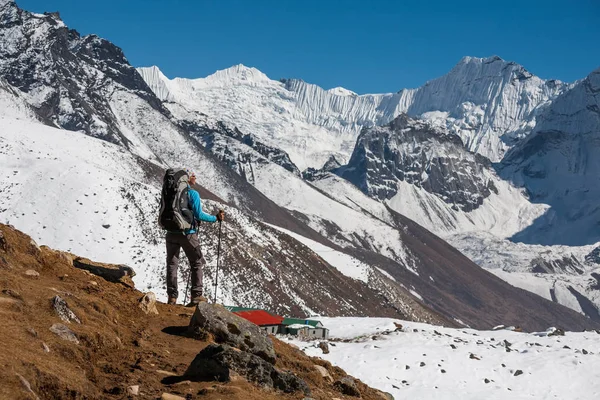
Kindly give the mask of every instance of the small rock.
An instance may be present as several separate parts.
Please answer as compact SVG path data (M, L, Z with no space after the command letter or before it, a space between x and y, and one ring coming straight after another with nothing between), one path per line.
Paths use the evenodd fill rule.
M405 369L407 370L411 368L410 367L409 365L405 365Z
M49 353L50 351L50 349L48 345L44 342L42 342L42 347L44 351L44 352Z
M60 297L61 296L56 295L51 300L53 308L58 315L60 319L68 323L72 321L77 322L75 323L81 324L80 320L75 314L68 306L65 300Z
M486 384L490 383L490 380L486 378L485 377L484 381Z
M32 239L30 241L30 254L37 256L41 254L41 249L39 245Z
M9 289L5 289L1 291L3 292L2 293L9 296L19 300L22 300L22 297L19 292Z
M469 357L471 359L480 360L480 358L472 353L471 353Z
M569 346L565 345L562 347L565 349L571 349Z
M69 254L65 252L59 251L58 254L60 260L64 262L68 265L71 266L73 266L73 257Z
M127 387L127 393L128 395L137 396L139 393L139 385L133 385Z
M328 354L330 353L329 348L329 346L327 342L323 342L323 341L319 343L319 347L323 352L323 354Z
M382 400L395 400L392 394L390 394L390 393L377 390L377 394L381 397Z
M441 373L445 373L447 372L443 369L441 369Z
M6 252L8 249L8 244L4 235L2 231L0 231L0 250L2 250Z
M74 333L66 326L62 324L58 323L57 324L53 324L50 329L50 331L54 333L60 337L61 339L72 342L79 345L79 341Z
M183 397L167 393L163 393L161 396L161 400L187 400Z
M565 333L563 329L557 328L552 330L552 328L549 328L549 331L552 331L547 335L550 336L565 336Z
M452 349L456 349L457 348L454 344L450 344L450 346Z
M359 391L355 381L352 377L347 376L335 382L334 387L343 394L357 397L361 397L360 391Z
M403 329L403 325L399 323L394 322L395 327L395 331L402 331Z
M98 285L99 284L95 281L89 281L88 284L92 286L97 287Z
M38 335L37 331L33 328L29 327L28 329L27 327L27 332L33 336L34 337L38 337Z
M518 376L523 374L523 371L521 370L516 370L514 374L514 376Z
M35 278L40 276L40 275L37 271L30 269L26 271L25 270L25 275L31 277Z
M420 362L420 367L422 367L426 365L425 362Z
M582 349L582 353L585 355L589 354L588 353L588 351L584 349Z
M21 375L17 373L16 375L18 376L23 386L26 390L28 392L37 400L40 400L38 396L36 394L32 389L30 383Z
M147 314L159 314L159 313L156 307L156 297L154 293L152 292L147 292L139 301L139 307Z
M324 379L330 381L328 382L333 382L334 380L325 367L318 365L313 365L313 366L321 375Z
M156 370L156 373L167 376L177 376L177 374L175 373L163 370Z

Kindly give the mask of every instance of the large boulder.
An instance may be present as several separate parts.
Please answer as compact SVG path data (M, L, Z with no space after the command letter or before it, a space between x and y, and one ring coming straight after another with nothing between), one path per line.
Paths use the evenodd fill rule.
M245 351L241 351L228 345L220 344L211 344L201 351L192 362L184 374L184 378L193 381L208 381L215 380L225 382L231 380L232 376L236 374L263 387L278 389L286 393L301 391L306 395L310 395L310 389L305 381L290 372L281 371L274 367L271 363L256 355Z
M212 335L215 342L229 345L244 351L250 352L274 365L276 356L272 341L262 332L258 326L228 311L223 306L201 302L198 305L190 322L189 329L190 333L194 336L204 338L208 334Z

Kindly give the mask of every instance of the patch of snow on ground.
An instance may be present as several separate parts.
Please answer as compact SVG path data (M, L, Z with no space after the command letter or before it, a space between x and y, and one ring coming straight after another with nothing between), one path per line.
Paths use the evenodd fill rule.
M533 334L515 332L506 330L496 331L478 331L470 329L454 329L384 318L317 318L330 330L330 354L325 354L317 347L318 341L306 342L295 339L284 339L302 348L308 355L323 358L371 386L390 393L397 399L464 400L546 399L555 398L575 400L588 400L600 398L600 382L597 378L597 372L600 367L600 335L594 332L575 333L567 331L565 336L539 337ZM349 343L335 342L335 338L344 339L358 339ZM403 331L395 331L394 322L403 324Z
M371 268L366 264L351 256L340 252L329 247L290 231L270 224L270 226L292 237L305 245L344 275L367 283Z

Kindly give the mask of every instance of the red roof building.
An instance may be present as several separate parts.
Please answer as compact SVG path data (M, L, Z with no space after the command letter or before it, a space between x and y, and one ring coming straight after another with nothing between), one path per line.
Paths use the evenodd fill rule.
M263 310L250 310L246 311L237 311L233 313L259 326L277 326L281 325L283 321L283 317L279 316L273 315Z

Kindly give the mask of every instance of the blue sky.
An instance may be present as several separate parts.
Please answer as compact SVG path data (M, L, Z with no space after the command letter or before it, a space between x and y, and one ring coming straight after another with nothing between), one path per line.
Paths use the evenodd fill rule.
M258 68L272 78L300 78L327 88L342 86L359 93L391 92L407 87L416 87L447 72L465 55L483 57L494 55L520 63L537 76L572 81L582 78L600 65L600 0L543 1L539 0L457 0L421 1L383 0L122 0L87 1L75 0L16 0L20 7L33 12L59 11L66 24L82 34L96 33L120 46L134 66L158 65L168 77L201 77L239 63Z

